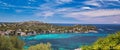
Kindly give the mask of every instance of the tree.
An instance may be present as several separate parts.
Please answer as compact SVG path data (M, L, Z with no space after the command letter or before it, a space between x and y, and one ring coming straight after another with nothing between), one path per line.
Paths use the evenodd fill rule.
M93 42L93 45L88 46L84 46L80 47L83 49L81 50L91 50L89 49L94 50L116 50L114 49L120 50L120 32L116 32L115 34L111 34L104 38L102 38L98 39L94 44Z
M39 44L38 44L34 46L31 46L27 49L30 50L53 50L51 48L51 44L49 43L45 44L41 43Z
M0 36L0 50L23 50L24 42L19 39L17 38L19 37L13 36Z

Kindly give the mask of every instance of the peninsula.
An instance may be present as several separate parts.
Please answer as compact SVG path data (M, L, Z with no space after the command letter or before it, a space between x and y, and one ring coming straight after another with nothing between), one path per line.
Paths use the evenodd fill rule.
M40 22L38 21L28 21L26 22L10 22L12 23L8 22L4 22L0 23L0 35L15 35L22 36L31 35L42 34L57 33L84 33L93 32L97 32L97 28L94 26L89 26L77 25L79 24L72 26L60 26L52 24Z

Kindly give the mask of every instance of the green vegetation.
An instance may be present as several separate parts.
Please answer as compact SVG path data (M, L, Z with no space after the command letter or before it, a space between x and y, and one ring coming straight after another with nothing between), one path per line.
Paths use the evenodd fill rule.
M30 46L28 50L53 50L51 48L51 44L49 43L45 44L42 43L38 44L34 46Z
M117 34L113 34L106 36L108 37L98 39L93 45L87 46L82 46L82 48L81 46L82 50L120 50L120 32L115 33Z
M19 39L15 36L0 36L0 50L23 50L24 42Z
M19 37L16 36L0 36L0 50L24 50L23 45L24 47L24 42L17 38ZM30 46L28 49L29 50L52 50L51 45L50 43L46 43L46 44L41 43L39 44L38 44L34 46Z
M74 33L72 32L76 33L80 33L87 32L85 33L92 32L96 32L96 30L97 30L95 26L85 26L81 25L67 26L59 26L45 23L34 21L30 21L28 22L24 22L10 23L1 23L0 26L0 34L5 35L35 35L37 33Z

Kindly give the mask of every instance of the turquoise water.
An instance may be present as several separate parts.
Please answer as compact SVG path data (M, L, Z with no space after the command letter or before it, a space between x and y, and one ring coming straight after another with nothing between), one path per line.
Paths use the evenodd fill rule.
M98 39L98 38L107 36L108 34L113 33L117 31L120 31L120 25L110 24L89 24L87 25L92 25L97 27L98 31L97 29L98 33L63 33L49 34L41 34L33 36L24 36L19 38L21 39L26 43L24 47L26 50L29 46L34 45L41 43L47 43L48 42L52 44L52 46L53 50L73 50L80 47L80 46L85 45L90 45ZM65 25L64 23L63 26L68 26L68 24Z
M24 38L28 40L30 40L37 39L35 40L44 39L51 39L64 38L68 38L72 36L76 36L75 35L67 34L40 34L38 35L32 36L22 37L24 40Z
M102 36L107 34L102 34L98 33L94 34L96 33L58 33L54 34L56 33L52 34L53 33L49 34L41 34L30 36L22 36L21 38L25 40L25 39L28 40L32 40L36 39L34 40L45 39L54 39L65 38L69 38L75 36Z
M50 42L52 44L52 48L55 50L72 50L79 47L83 45L89 45L93 43L97 38L106 36L107 34L93 33L86 33L88 34L82 33L61 33L57 34L41 34L32 36L28 36L20 37L21 39L25 41L26 45L23 47L27 49L29 46L34 45L41 43L45 43Z

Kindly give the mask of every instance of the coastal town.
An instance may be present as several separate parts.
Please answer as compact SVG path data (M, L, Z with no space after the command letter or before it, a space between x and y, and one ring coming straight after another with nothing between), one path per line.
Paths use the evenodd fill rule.
M0 35L11 35L11 36L15 35L20 36L26 36L39 34L43 34L58 33L85 33L92 32L97 33L97 28L94 26L86 26L75 24L77 25L71 26L60 26L52 24L45 23L37 21L28 21L26 22L20 22L6 23L1 23L0 26Z

